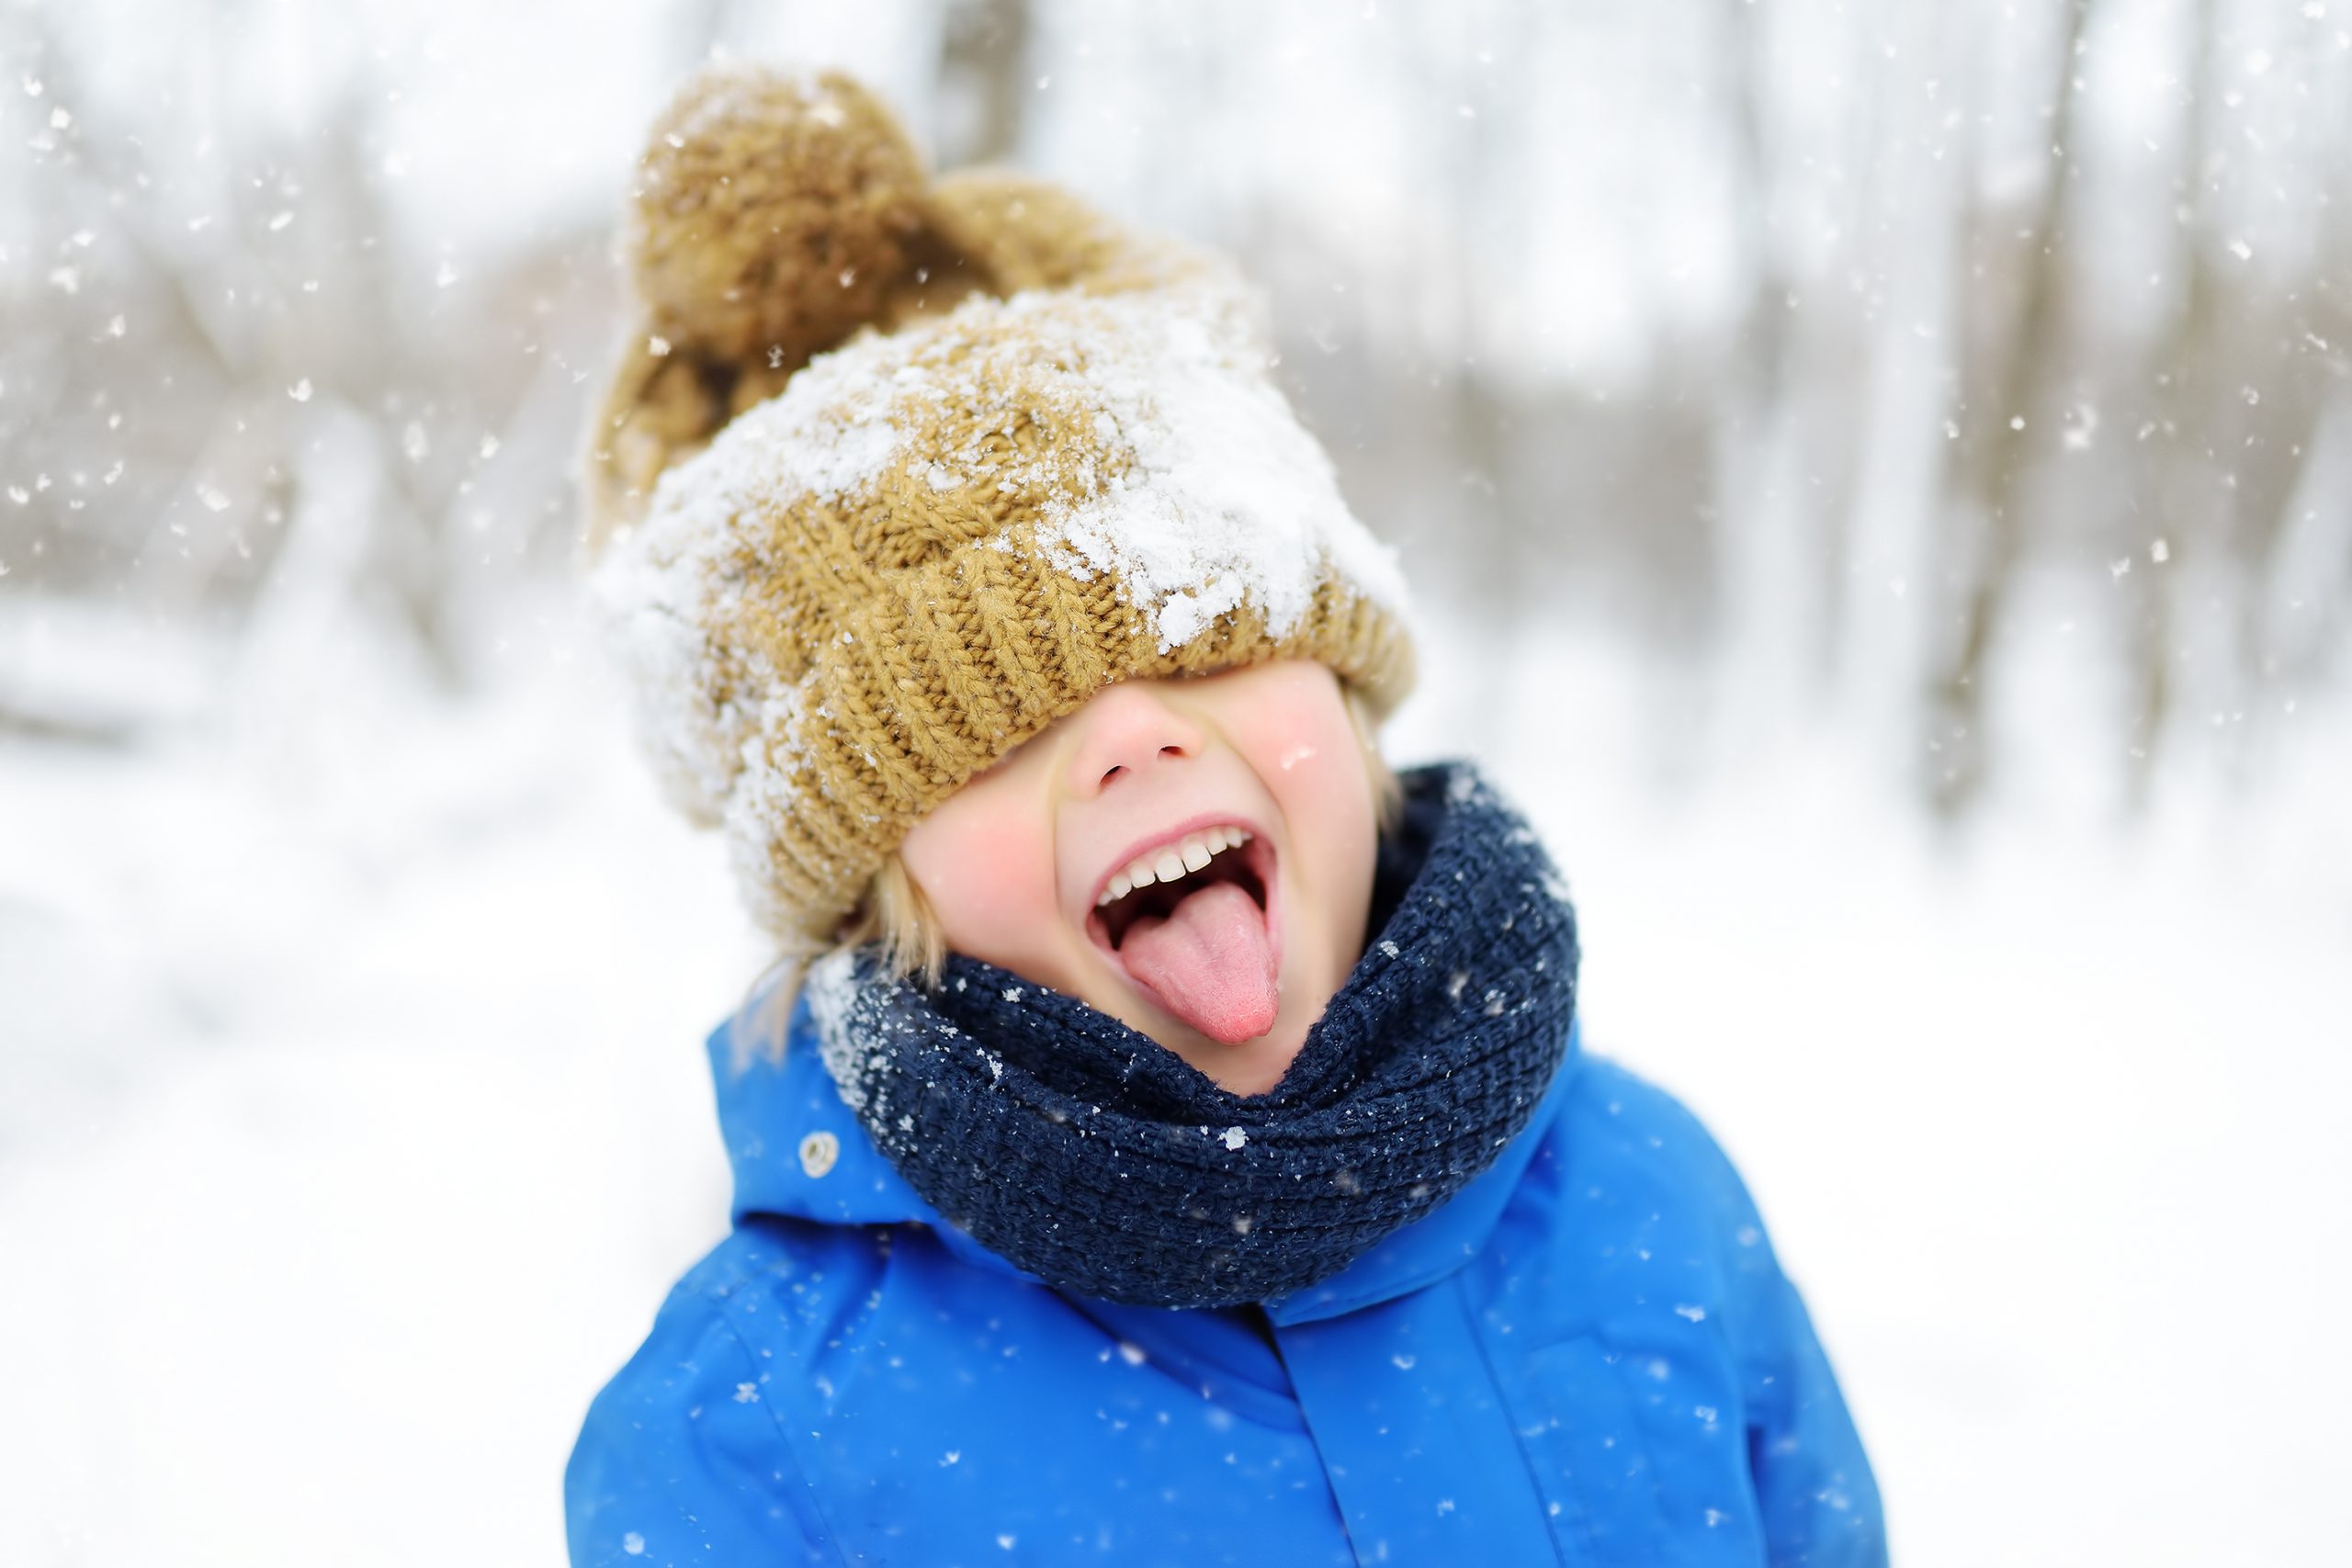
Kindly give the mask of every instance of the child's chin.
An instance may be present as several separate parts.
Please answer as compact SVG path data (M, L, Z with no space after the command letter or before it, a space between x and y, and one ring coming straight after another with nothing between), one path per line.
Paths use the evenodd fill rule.
M1210 1042L1206 1059L1186 1058L1220 1088L1237 1095L1249 1096L1268 1092L1278 1084L1297 1055L1301 1041L1295 1039L1283 1043L1279 1022L1274 1030L1239 1045L1222 1045Z

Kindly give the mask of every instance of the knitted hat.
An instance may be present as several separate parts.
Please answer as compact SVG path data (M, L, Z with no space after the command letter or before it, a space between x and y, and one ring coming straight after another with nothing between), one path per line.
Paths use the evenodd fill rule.
M902 130L856 83L736 67L690 80L653 128L627 242L639 317L590 439L586 484L597 591L635 685L642 736L669 793L698 823L724 825L743 890L763 926L795 947L829 943L910 826L993 761L1116 680L1200 672L1284 655L1324 661L1385 714L1412 682L1402 584L1392 558L1347 511L1328 460L1268 378L1272 359L1253 296L1220 258L1122 230L1055 186L998 172L927 179Z

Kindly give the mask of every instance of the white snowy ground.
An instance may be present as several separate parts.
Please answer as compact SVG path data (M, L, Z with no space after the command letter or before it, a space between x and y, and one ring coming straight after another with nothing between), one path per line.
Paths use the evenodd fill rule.
M140 639L58 608L0 625L0 676L61 702L130 701L166 724L134 751L0 740L0 1451L10 1561L36 1564L560 1562L559 1473L585 1401L633 1347L673 1277L720 1233L725 1185L697 1043L757 964L712 843L673 823L629 752L616 708L559 615L517 617L511 680L459 709L426 703L361 649L242 671L214 649ZM1441 650L1392 750L1408 761L1461 736L1448 715L1499 712L1487 760L1547 830L1585 920L1589 1037L1691 1101L1740 1161L1815 1311L1877 1463L1905 1563L2318 1563L2339 1551L2352 1372L2347 1334L2352 859L2339 807L2347 725L2310 714L2267 795L2226 807L2205 786L2132 832L2083 809L2011 803L1958 844L1928 833L1841 732L1716 758L1677 784L1641 754L1634 705L1679 699L1600 647L1549 638L1517 650L1515 684L1477 684L1478 656Z

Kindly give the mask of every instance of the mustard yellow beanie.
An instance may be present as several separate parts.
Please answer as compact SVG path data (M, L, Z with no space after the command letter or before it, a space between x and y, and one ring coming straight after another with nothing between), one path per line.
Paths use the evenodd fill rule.
M637 318L588 442L585 479L594 587L634 686L642 737L668 792L697 822L723 826L752 911L774 936L803 951L831 942L907 829L974 774L1111 683L1294 656L1324 661L1385 714L1411 685L1412 658L1396 566L1347 510L1327 458L1275 389L1257 299L1220 257L1125 231L1050 184L985 171L931 180L892 116L848 79L729 66L692 79L653 127L626 240Z

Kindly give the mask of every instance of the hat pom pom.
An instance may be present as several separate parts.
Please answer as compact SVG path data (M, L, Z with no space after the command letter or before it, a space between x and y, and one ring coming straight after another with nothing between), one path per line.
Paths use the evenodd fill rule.
M922 229L925 175L915 149L890 113L858 83L834 73L805 76L768 68L720 64L692 77L659 118L648 141L628 244L628 259L655 334L700 358L787 371L874 320L909 266L909 247Z

